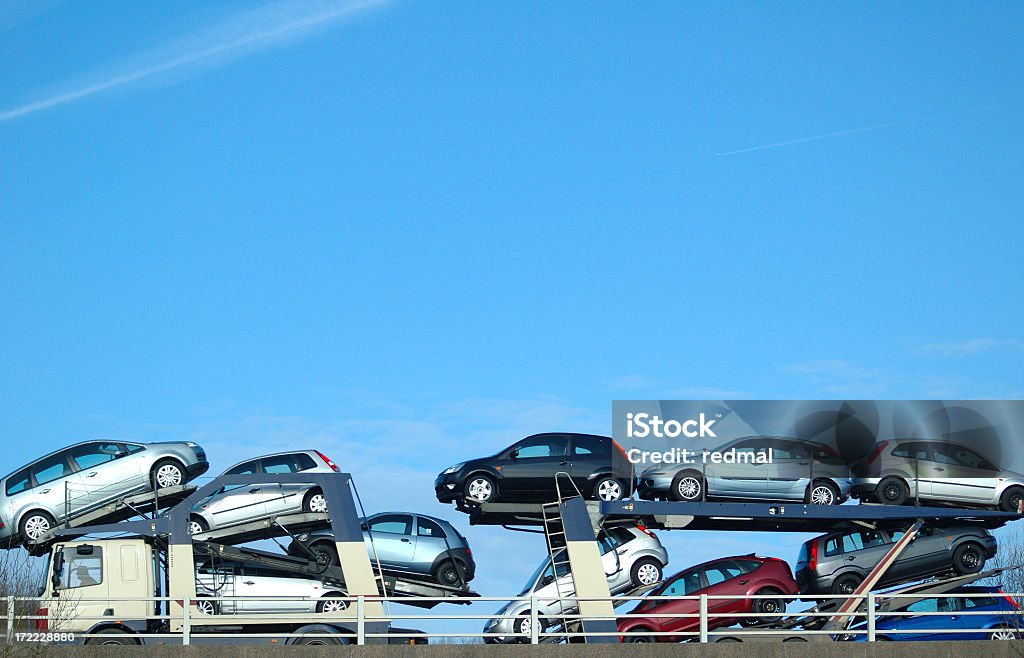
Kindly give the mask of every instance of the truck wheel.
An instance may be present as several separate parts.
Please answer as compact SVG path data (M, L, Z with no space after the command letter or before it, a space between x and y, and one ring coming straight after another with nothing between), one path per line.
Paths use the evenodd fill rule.
M844 574L835 579L832 585L832 593L839 595L852 595L863 580L859 575L853 574Z
M297 636L292 644L295 646L333 646L347 644L342 638L321 636L325 631L320 631L315 634L319 636Z
M876 496L881 503L888 505L903 505L909 496L909 489L906 483L899 478L895 477L887 477L880 482L876 490Z
M26 544L35 543L49 531L55 524L55 519L48 513L40 510L36 510L28 513L23 517L20 526L20 532L22 540Z
M703 500L705 496L705 480L699 472L695 471L685 471L680 473L673 479L669 495L672 500L690 502L694 502Z
M86 638L85 645L115 645L130 646L140 644L137 639L131 636L128 632L113 628L108 628L97 631L94 637Z
M962 545L955 550L953 557L953 566L956 571L963 575L967 575L981 572L986 560L983 549L975 543L970 542Z
M184 469L180 463L172 459L164 459L157 462L153 467L151 471L151 482L155 490L179 485L183 484L186 480Z
M303 500L303 511L313 513L324 513L328 511L325 496L318 487L317 489L311 489L305 496Z
M1020 487L1010 487L1001 495L999 506L1002 511L1017 513L1021 513L1019 512L1021 502L1024 497L1024 490Z
M463 585L461 571L451 560L446 560L438 564L434 571L434 578L439 584L451 587L457 587Z
M497 488L493 479L485 475L474 475L468 479L464 489L464 494L466 499L481 503L485 503L494 502L497 494Z

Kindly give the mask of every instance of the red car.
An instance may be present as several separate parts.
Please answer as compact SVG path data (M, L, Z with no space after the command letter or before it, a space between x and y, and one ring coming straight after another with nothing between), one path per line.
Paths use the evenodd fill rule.
M788 564L782 559L749 555L723 558L701 564L685 570L668 579L648 596L727 596L733 598L708 600L708 629L730 626L745 620L742 616L730 617L715 616L726 613L747 614L784 612L786 607L786 599L749 599L749 595L794 595L800 591ZM635 616L618 619L617 626L623 642L678 642L689 637L673 635L651 635L652 632L682 633L699 631L699 599L684 599L679 600L644 600L628 614ZM680 615L645 617L645 613L651 615Z

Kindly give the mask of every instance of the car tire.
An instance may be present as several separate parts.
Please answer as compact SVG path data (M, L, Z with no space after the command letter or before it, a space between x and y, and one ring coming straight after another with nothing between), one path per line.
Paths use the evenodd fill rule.
M640 626L629 630L623 636L622 643L654 643L658 640L654 636L650 635L652 629Z
M967 542L958 547L954 552L953 557L953 567L956 572L962 575L968 575L978 573L983 569L986 559L984 549L979 545L973 542Z
M822 480L812 483L808 488L805 497L805 503L813 505L837 505L842 503L840 490L834 483L828 480Z
M435 567L433 574L435 581L441 585L449 587L460 587L464 585L463 580L464 569L450 560L444 560Z
M601 501L615 501L620 500L626 496L626 488L620 480L610 476L603 476L596 481L593 488L593 499Z
M676 475L672 482L671 488L668 495L671 500L689 502L698 502L704 500L706 496L706 480L700 472L696 471L683 471Z
M292 643L293 646L334 646L347 644L347 639L338 637L323 637L324 631L310 632L309 636L304 635L296 637Z
M907 500L909 496L909 487L903 480L897 477L887 477L882 480L877 487L875 495L879 502L886 505L903 505Z
M646 587L659 583L663 578L663 566L657 559L651 558L643 558L634 563L630 571L630 575L631 581L634 587Z
M321 541L307 547L313 554L314 558L318 565L325 567L332 566L339 566L340 562L336 547L331 542Z
M1016 487L1010 487L1000 496L999 506L1002 511L1016 513L1020 513L1020 504L1024 497L1024 488Z
M515 634L515 642L520 643L527 644L531 642L530 634L531 632L531 620L529 611L518 616L513 623L513 630ZM540 621L538 617L538 625Z
M493 478L489 476L481 474L478 474L468 477L464 489L464 495L465 499L480 503L486 503L495 502L497 495L497 486Z
M323 596L316 606L316 613L326 613L337 612L347 610L349 606L347 601L339 600L327 600L330 599L347 596L344 592L331 591L323 595Z
M773 598L769 599L754 599L752 603L752 608L755 613L760 614L767 614L784 613L786 610L786 603L784 599L778 598ZM782 594L778 590L768 587L760 589L755 593L758 595L777 595ZM766 623L772 623L781 618L777 617L764 617L757 620Z
M173 459L162 459L155 463L151 470L150 477L151 484L154 490L185 484L187 480L185 468L181 463Z
M988 639L995 641L1003 641L1020 639L1020 635L1019 631L1013 628L1004 626L995 628L988 634Z
M783 640L784 644L786 642L799 642L804 643L808 642L808 640L804 638L798 637L788 637Z
M197 515L193 515L189 517L188 530L189 535L194 535L203 533L209 531L209 525L203 517Z
M139 645L138 640L125 631L113 628L97 630L93 637L87 638L84 645L108 645L131 646Z
M34 510L27 513L23 516L19 525L19 530L22 541L25 545L37 543L41 537L54 527L56 523L54 517L45 511L38 510Z
M861 583L863 579L859 574L847 573L838 577L833 581L831 589L833 594L840 595L849 595L853 593Z
M325 496L319 488L315 488L308 491L303 499L302 508L305 513L326 513L328 510Z
M740 643L743 641L734 637L722 637L714 641L717 643Z
M207 597L203 596L199 596L195 602L197 612L208 615L214 615L219 614L219 605L217 601L214 601Z

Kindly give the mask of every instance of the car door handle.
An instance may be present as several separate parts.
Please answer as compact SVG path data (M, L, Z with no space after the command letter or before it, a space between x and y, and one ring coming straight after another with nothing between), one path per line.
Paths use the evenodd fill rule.
M89 473L85 476L90 478L96 476L97 474L98 473L94 471Z
M737 582L742 585L749 583L748 582L750 581L748 579L744 579Z
M409 543L412 541L408 538L403 538L400 540L404 543Z
M810 465L810 462L806 461L802 461L797 463L799 464L797 465Z
M935 469L933 470L940 471L944 471L946 470L942 467L937 466L933 468Z
M616 552L618 555L622 555L626 554L628 549L623 548L616 551Z
M250 586L255 584L255 582L250 580L251 581L244 581L243 584L247 585L251 585Z
M260 491L260 489L261 488L257 487L249 490L249 493L256 493Z
M567 465L570 463L567 461L561 461L560 460L559 465Z
M846 559L849 561L854 561L856 558L856 556L848 556Z
M39 492L42 494L46 494L50 492L52 490L48 489L45 489Z

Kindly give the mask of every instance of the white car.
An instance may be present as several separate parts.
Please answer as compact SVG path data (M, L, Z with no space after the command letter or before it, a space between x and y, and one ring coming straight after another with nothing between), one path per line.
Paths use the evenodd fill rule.
M654 586L663 579L663 571L669 560L667 551L654 533L642 526L631 527L613 527L602 531L597 538L610 593L613 596L638 588ZM576 606L559 599L575 596L572 577L569 571L565 549L555 553L557 575L548 556L528 580L519 597L534 595L538 598L538 618L543 627L557 623L560 615L574 612ZM486 623L484 633L507 633L507 636L485 638L486 643L528 642L531 622L529 601L514 601L505 605Z
M196 605L198 612L206 614L238 614L335 612L347 608L347 602L342 600L328 600L334 597L345 597L343 592L314 579L297 578L285 572L266 567L238 563L211 556L198 563L196 581L197 601ZM247 597L239 600L213 600L218 597Z

